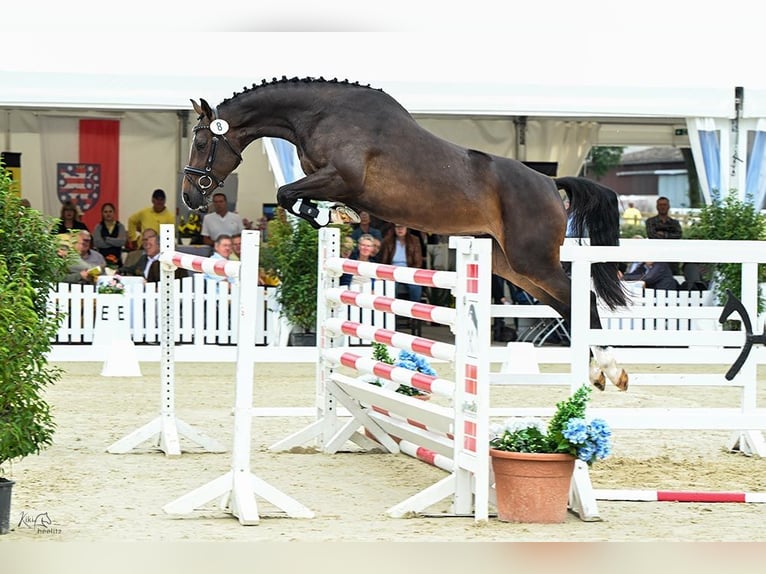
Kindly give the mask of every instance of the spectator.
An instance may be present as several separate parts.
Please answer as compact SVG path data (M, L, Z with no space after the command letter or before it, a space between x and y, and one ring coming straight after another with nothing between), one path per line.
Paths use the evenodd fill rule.
M139 237L143 238L143 232L149 229L153 230L157 236L160 231L160 224L175 224L175 216L166 207L166 195L163 189L155 189L152 194L152 206L138 211L131 215L128 220L128 228L126 245L129 250L133 250L137 248L136 243Z
M679 284L674 277L669 263L665 262L644 262L635 272L624 274L622 278L627 281L639 281L643 282L645 288L660 290L679 290Z
M109 263L118 267L122 266L123 261L122 256L122 252L127 240L127 232L123 224L115 219L116 212L115 207L112 203L106 203L102 205L101 211L102 219L96 226L92 235L92 244L105 259Z
M91 268L98 267L102 273L106 267L106 262L104 256L96 250L91 249L92 237L90 233L86 230L82 230L77 233L77 245L81 258L88 263Z
M392 232L388 233L381 243L379 258L381 263L414 268L423 268L423 261L422 242L412 234L406 226L395 224ZM419 302L423 293L421 285L403 284L406 288L408 300Z
M354 241L358 241L363 234L367 234L372 236L382 242L382 231L371 224L371 219L369 213L365 211L360 211L359 213L360 221L351 232L351 237Z
M670 202L667 197L661 196L656 200L657 215L647 219L645 223L647 238L652 239L681 239L682 235L682 229L679 221L669 216ZM673 275L680 275L680 266L678 262L669 263Z
M147 228L142 233L142 242L143 252L134 263L127 263L118 270L118 274L129 276L142 276L145 280L149 281L150 273L150 268L153 263L157 262L157 273L152 273L151 278L155 281L159 280L159 258L160 252L159 241L159 237L156 231L151 228Z
M62 204L60 212L60 221L58 225L54 230L54 234L63 234L71 231L84 230L88 230L87 225L80 221L78 215L78 210L75 204L71 201L67 201Z
M232 238L226 234L219 234L214 244L214 251L210 258L218 260L219 259L228 260L232 253ZM235 280L233 277L225 277L218 275L207 273L205 273L205 278L216 281L222 281L225 279L229 284L233 284Z
M636 208L634 202L628 202L628 207L623 213L623 220L626 225L639 225L642 221L643 217L639 209Z
M506 297L505 289L507 284L510 290L510 282L498 275L492 273L491 278L491 294L493 304L509 305L513 303L509 300L510 296ZM505 317L495 317L493 320L492 337L494 341L505 342L511 342L517 340L517 334L515 330L507 326Z
M68 233L58 234L59 242L57 253L59 257L66 258L72 257L67 273L61 278L61 282L81 284L93 284L95 280L96 275L89 271L91 266L79 256L79 246L81 239L72 234ZM70 253L76 251L76 256Z
M679 221L669 216L670 203L667 197L662 196L657 199L656 206L658 214L647 219L645 223L647 238L652 239L680 239L682 236L682 229Z
M374 240L373 236L366 234L362 234L359 238L356 248L351 251L347 258L365 262L376 262L372 254L374 248ZM338 283L343 286L357 285L361 286L374 283L372 279L368 277L361 277L357 275L343 274ZM341 246L341 257L348 249L348 243L345 247Z
M231 254L228 259L237 261L241 260L241 254L242 238L241 234L236 234L231 237L232 250Z
M240 235L244 227L243 222L240 216L233 212L228 211L228 207L226 195L222 192L217 192L213 195L212 202L214 211L205 215L203 219L201 233L203 241L207 245L213 245L220 235L226 234L230 238L235 235Z

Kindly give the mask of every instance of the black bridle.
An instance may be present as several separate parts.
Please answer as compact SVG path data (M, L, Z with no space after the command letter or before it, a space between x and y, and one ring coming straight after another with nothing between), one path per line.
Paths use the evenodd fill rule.
M237 162L231 171L233 171L242 161L242 156L225 136L228 127L221 133L217 133L210 128L212 123L220 120L214 119L209 125L198 125L193 128L193 132L196 138L197 131L205 129L210 130L212 135L212 144L210 152L206 161L204 169L196 168L189 165L185 166L183 170L184 176L206 200L210 193L217 188L224 187L224 182L225 178L218 179L212 170L218 148L219 141L223 141L237 158ZM195 181L193 176L197 176Z

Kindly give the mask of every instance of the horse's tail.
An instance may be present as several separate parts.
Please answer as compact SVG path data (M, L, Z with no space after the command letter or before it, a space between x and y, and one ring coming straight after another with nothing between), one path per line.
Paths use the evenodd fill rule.
M573 177L563 177L553 179L558 187L566 192L570 202L571 228L576 237L582 238L587 230L591 245L619 245L620 232L618 201L616 193L611 189L585 178ZM618 275L617 262L594 263L591 268L596 293L611 309L628 304L626 294Z

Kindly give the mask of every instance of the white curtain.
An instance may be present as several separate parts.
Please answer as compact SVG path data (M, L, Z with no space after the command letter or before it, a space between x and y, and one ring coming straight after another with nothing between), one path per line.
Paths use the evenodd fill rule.
M758 119L756 126L752 149L748 157L746 179L746 197L752 197L754 206L758 209L764 209L764 199L766 199L766 166L764 166L764 161L766 154L766 120Z
M38 115L39 123L40 151L41 162L40 169L42 175L43 191L42 197L43 201L42 211L56 217L60 215L61 202L57 194L57 163L70 162L77 162L79 158L78 118Z
M539 161L554 162L558 163L557 176L577 176L592 146L597 140L600 127L598 123L587 121L581 122L557 120L532 120L527 123L526 152L526 161Z

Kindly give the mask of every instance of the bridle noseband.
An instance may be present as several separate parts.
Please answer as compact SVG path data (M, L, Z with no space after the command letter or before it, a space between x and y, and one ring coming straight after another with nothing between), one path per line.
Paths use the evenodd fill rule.
M196 168L186 164L183 170L184 175L189 181L202 195L206 199L213 190L220 187L224 187L224 182L225 178L218 179L212 171L218 147L219 141L223 141L237 158L237 162L232 171L242 162L242 156L233 146L230 141L226 138L225 134L228 130L228 124L223 120L215 119L207 125L198 125L193 128L193 132L196 137L197 131L205 129L210 130L212 134L212 146L205 165L204 169ZM196 182L192 176L197 176ZM198 119L201 120L202 116Z

